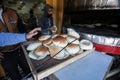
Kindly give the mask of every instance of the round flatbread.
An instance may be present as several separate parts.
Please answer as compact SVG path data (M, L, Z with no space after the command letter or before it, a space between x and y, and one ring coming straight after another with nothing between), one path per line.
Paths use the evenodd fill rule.
M39 57L34 54L34 51L30 51L32 52L29 52L28 57L35 60L40 60L45 58L46 56L47 55L43 56L39 56Z
M35 42L30 44L29 44L26 49L29 51L35 50L37 47L42 45L42 43L40 42Z
M91 41L83 39L83 40L80 41L80 45L81 49L86 50L94 49L93 48L93 43Z

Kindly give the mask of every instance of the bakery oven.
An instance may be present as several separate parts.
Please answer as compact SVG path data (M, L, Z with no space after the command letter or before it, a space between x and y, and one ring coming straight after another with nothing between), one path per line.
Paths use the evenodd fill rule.
M77 31L81 36L81 38L87 39L93 42L96 49L98 51L106 53L115 57L115 59L112 68L116 69L117 68L120 66L120 56L119 58L120 52L120 18L120 0L64 0L69 4L65 4L64 12L63 27L63 32L66 32L64 28L71 27ZM117 74L119 72L118 70Z
M120 55L120 31L119 33L120 27L120 23L119 25L120 17L119 0L73 0L65 0L68 4L65 5L64 12L63 26L66 27L71 27L75 29L81 36L81 38L85 38L91 40L96 48L96 50L107 53L113 54Z

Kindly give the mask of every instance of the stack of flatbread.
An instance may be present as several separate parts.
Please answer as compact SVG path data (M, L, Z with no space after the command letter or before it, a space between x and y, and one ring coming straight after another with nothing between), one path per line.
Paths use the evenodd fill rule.
M85 50L88 50L93 48L93 46L92 42L91 42L87 40L83 40L79 41L80 39L80 35L74 30L70 28L68 28L68 34L62 34L46 35L40 36L38 39L38 41L35 41L27 46L27 50L30 51L29 56L31 58L37 60L43 59L48 55L49 55L54 58L57 59L64 59L68 57L69 55L73 55L82 53L84 49Z

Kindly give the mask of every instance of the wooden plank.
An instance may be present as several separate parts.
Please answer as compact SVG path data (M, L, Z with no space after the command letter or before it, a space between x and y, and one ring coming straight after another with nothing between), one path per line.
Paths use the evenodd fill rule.
M53 6L54 10L53 15L53 23L57 28L57 32L55 33L61 33L61 30L63 19L64 5L64 0L53 0Z
M34 79L37 80L37 76L34 74L37 72L33 71L35 72L32 71L36 69L34 68L30 59L29 57L28 59L28 54L24 46L25 45L29 43L24 43L22 44L21 45L22 49L24 53L26 59L28 63L29 67L31 71L30 75L31 74L33 74ZM31 42L30 41L30 43L31 43Z

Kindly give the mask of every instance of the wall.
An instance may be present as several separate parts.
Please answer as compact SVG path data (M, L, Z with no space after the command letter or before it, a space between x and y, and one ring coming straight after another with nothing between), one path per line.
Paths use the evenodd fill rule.
M15 9L19 15L20 15L23 20L26 20L29 16L29 11L32 7L34 9L34 13L37 18L41 18L40 17L43 13L42 9L44 8L45 4L45 0L39 0L33 1L35 0L28 0L30 1L26 0L21 1L23 0L19 1L21 0L12 0L14 1L11 0L11 2L7 1L5 2L5 6Z

